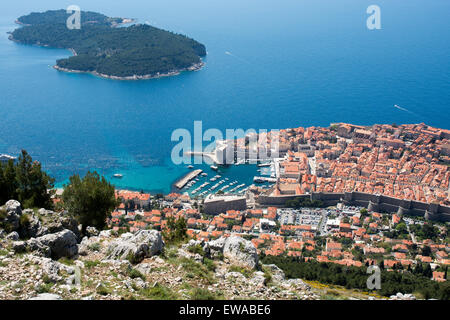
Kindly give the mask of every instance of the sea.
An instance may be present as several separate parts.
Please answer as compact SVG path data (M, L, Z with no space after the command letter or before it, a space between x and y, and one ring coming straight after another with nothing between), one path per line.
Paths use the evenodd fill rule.
M89 170L97 170L119 188L167 193L173 190L173 183L189 171L187 164L174 164L170 154L177 142L170 140L175 129L186 129L193 133L194 121L202 121L203 129L243 129L268 130L304 126L327 126L337 121L365 125L380 123L425 123L432 126L450 129L450 0L214 0L131 0L125 1L61 0L4 0L0 8L0 152L17 156L24 148L56 179L56 186L62 187L73 173L83 175ZM8 40L8 32L18 27L14 22L17 17L33 12L64 8L74 4L84 10L129 18L177 33L185 34L206 45L208 54L204 61L206 65L201 71L183 73L174 77L140 81L122 81L102 79L92 75L61 73L52 68L56 60L70 56L70 51L17 44ZM219 168L221 176L248 186L259 173L253 164ZM367 9L371 4L380 7L381 29L367 29ZM193 165L206 171L209 179L217 174L206 165ZM116 173L124 175L121 179L113 178Z

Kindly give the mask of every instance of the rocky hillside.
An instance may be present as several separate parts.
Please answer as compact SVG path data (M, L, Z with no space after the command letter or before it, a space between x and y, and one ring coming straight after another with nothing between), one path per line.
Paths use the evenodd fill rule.
M250 242L238 237L223 238L205 243L193 240L183 244L166 246L159 231L154 230L142 230L135 233L117 234L110 230L98 232L95 228L87 228L87 236L81 237L78 224L66 213L58 213L44 209L36 210L22 210L19 202L12 200L0 208L0 299L205 299L319 299L310 286L298 279L285 279L283 271L273 265L260 265L256 250Z
M300 299L304 300L321 299L383 299L377 295L294 279L286 279L283 271L274 265L264 265L260 262L255 248L251 242L235 236L204 242L192 240L186 243L166 245L160 232L155 230L141 230L134 233L119 234L111 230L100 231L88 226L85 236L81 234L81 226L66 212L59 213L48 210L22 210L20 202L11 200L0 208L0 299L26 299L41 300L58 299L110 300L131 299L256 299L260 300L281 299ZM414 296L397 294L390 299L414 300Z

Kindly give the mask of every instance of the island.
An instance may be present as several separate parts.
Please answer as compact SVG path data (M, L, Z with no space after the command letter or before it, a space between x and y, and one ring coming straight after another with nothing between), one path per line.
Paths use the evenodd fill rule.
M131 24L135 20L120 18L111 18L99 13L81 11L81 29L67 29L66 21L70 15L64 10L52 10L41 13L33 13L20 17L15 21L22 26L10 33L9 39L18 43L48 47L69 49L74 55L67 58L56 61L55 69L67 72L84 72L107 78L121 80L131 80L148 79L176 75L184 71L195 71L201 69L204 64L201 58L206 55L206 49L204 45L184 35L174 33L145 24Z

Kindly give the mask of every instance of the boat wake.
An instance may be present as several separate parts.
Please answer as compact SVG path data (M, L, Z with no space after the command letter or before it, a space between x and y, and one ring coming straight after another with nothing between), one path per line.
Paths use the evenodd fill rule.
M230 52L229 51L225 51L225 54L234 58L240 60L240 61L250 65L254 65L248 61L247 60L237 56Z
M395 103L394 108L395 108L400 110L411 114L416 116L420 116L419 115L407 109L396 104Z

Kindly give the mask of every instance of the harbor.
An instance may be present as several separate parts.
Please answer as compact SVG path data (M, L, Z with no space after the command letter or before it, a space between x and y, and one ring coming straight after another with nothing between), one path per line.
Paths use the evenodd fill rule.
M224 166L222 165L215 165L211 166L207 164L193 165L189 165L185 168L192 170L173 184L173 192L179 192L187 194L193 198L203 199L211 195L236 195L241 196L245 194L248 189L256 185L259 187L269 187L276 182L275 174L272 161L258 164L249 164L245 161L241 161L234 164Z
M175 185L178 189L182 189L183 188L194 179L204 171L200 169L198 169L191 172L190 172L177 182Z

